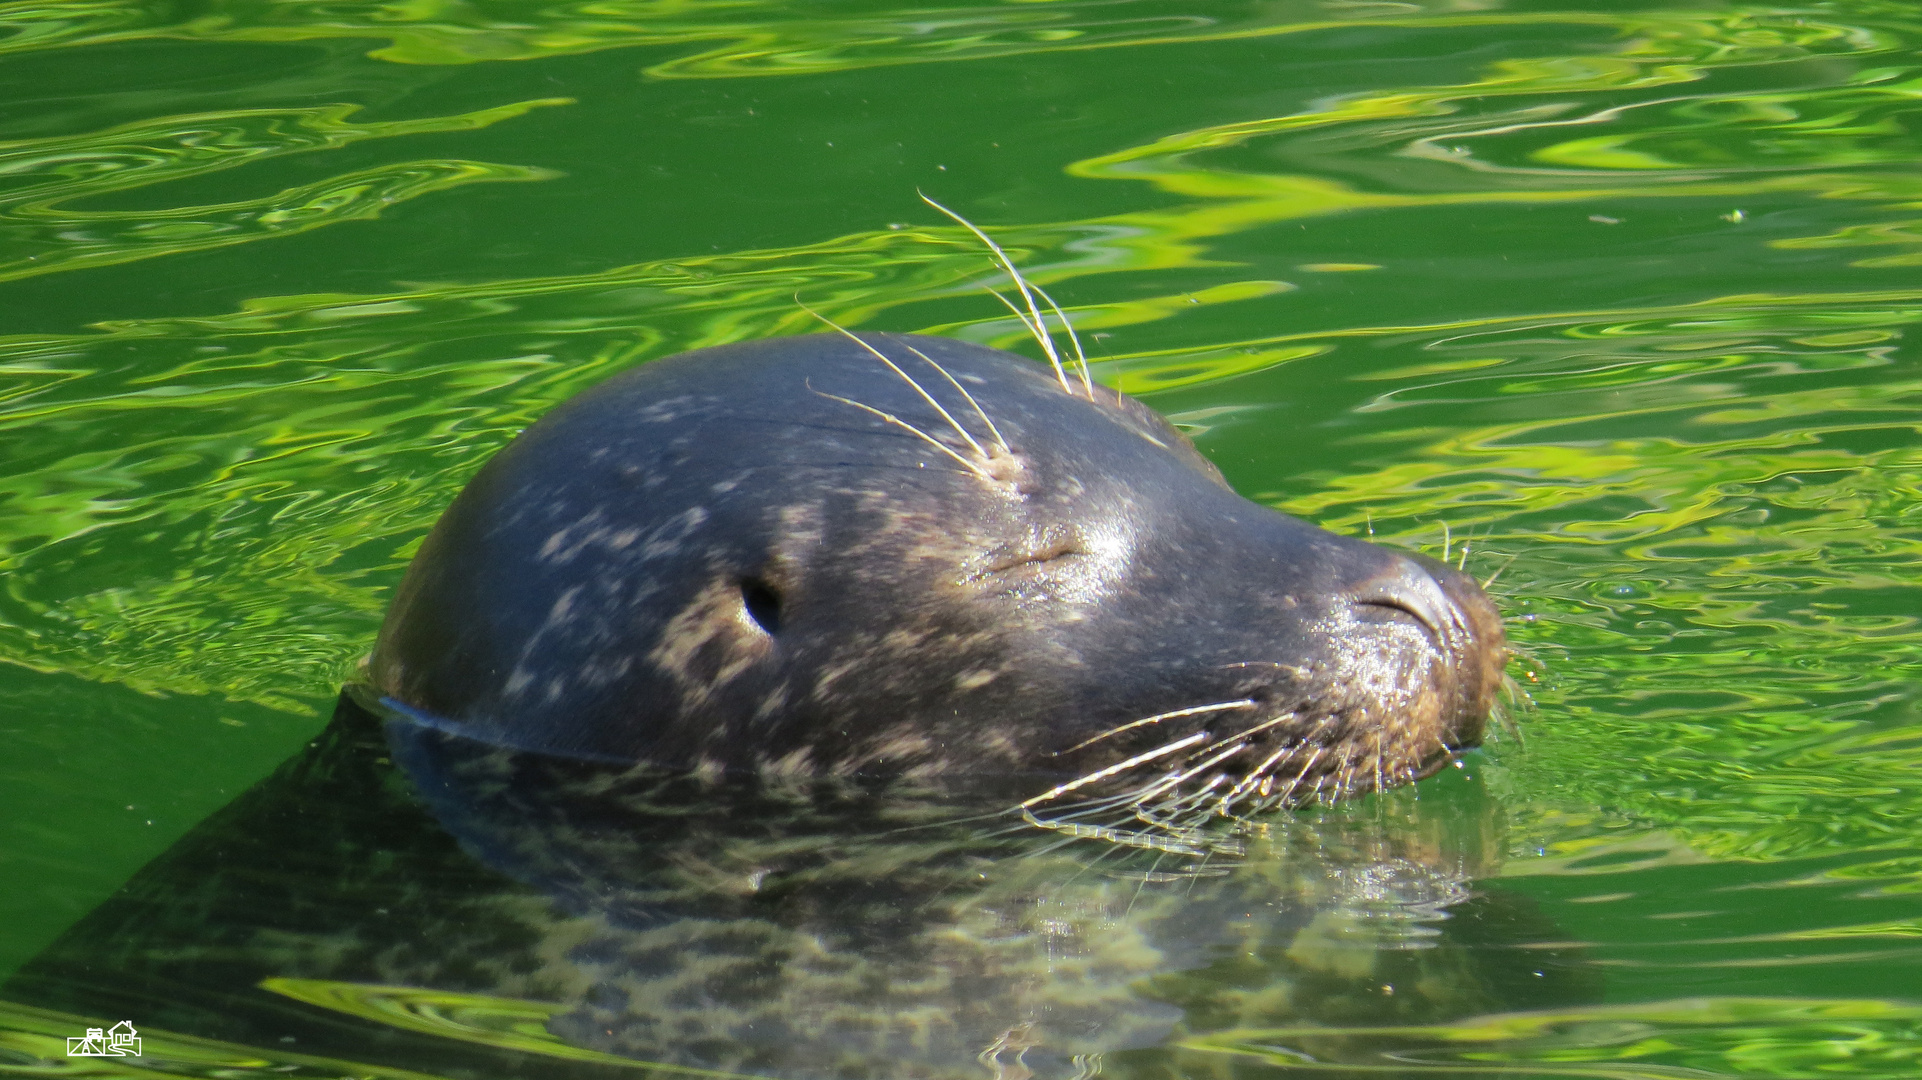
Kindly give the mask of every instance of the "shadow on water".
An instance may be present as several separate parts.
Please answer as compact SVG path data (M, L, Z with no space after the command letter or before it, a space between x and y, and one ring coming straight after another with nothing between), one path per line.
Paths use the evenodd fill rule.
M331 726L301 755L189 835L12 979L5 997L78 1016L141 1016L150 1027L143 1066L206 1076L217 1064L303 1073L325 1058L369 1076L397 1071L466 1076L595 1073L614 1065L796 1077L1171 1075L1193 1056L1232 1071L1249 1050L1221 1033L1271 1031L1254 1053L1361 1065L1408 1041L1404 1029L1526 1007L1581 1006L1600 996L1600 975L1519 895L1475 885L1502 851L1494 812L1463 813L1463 799L1387 799L1244 826L1245 856L1191 855L1060 837L1007 814L1034 777L975 782L776 785L719 781L513 752L365 711L344 694ZM82 1020L8 1006L16 1052L34 1029L79 1032Z

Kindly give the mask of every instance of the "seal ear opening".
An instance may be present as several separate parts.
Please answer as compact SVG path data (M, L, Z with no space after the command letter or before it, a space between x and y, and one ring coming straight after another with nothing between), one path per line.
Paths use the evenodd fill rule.
M780 595L768 584L760 579L745 579L741 584L743 606L750 618L766 633L771 636L777 634L781 625L782 607Z

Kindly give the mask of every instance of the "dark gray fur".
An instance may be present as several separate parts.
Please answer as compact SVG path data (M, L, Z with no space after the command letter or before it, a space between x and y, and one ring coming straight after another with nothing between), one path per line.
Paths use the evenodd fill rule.
M1265 766L1292 801L1349 794L1416 778L1478 740L1506 655L1498 616L1474 582L1448 567L1336 535L1241 498L1172 426L1138 402L1002 352L940 337L830 334L721 346L656 361L593 388L534 425L475 477L425 542L393 604L370 669L381 694L451 730L516 748L725 773L933 776L986 771L1081 776L1204 730L1209 751L1259 727L1219 769L1232 786ZM1152 715L1235 700L1250 705L1125 728Z

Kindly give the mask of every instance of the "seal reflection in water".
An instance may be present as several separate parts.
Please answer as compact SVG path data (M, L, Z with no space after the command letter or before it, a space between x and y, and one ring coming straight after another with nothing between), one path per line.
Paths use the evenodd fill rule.
M1232 1030L1270 1061L1405 1065L1408 1036L1379 1030L1591 999L1588 971L1522 898L1467 882L1489 875L1504 842L1466 784L1444 799L1396 800L1396 810L1277 815L1244 830L1248 853L1234 858L1064 837L1002 814L1025 780L718 777L513 750L403 720L381 722L344 698L332 726L308 751L195 830L9 982L0 997L69 1013L67 1029L138 1016L150 1071L234 1078L204 1043L170 1061L166 1032L237 1044L224 1058L268 1074L474 1078L630 1076L635 1061L795 1080L1000 1080L1241 1075L1236 1057L1181 1047Z
M1475 866L1390 836L1353 844L1279 819L1251 831L1234 823L1263 808L1332 801L1417 780L1479 740L1508 655L1497 612L1472 580L1439 562L1346 539L1240 498L1171 424L1077 370L943 338L845 332L715 347L647 364L583 394L528 429L472 480L425 541L396 596L366 674L309 752L184 840L9 984L30 1000L249 1042L286 1028L290 998L321 1004L455 992L543 1002L543 1034L581 1052L790 1077L888 1077L1088 1074L1103 1053L1154 1046L1182 1030L1293 1021L1426 1021L1495 1006L1459 952L1400 948L1445 938ZM1360 913L1390 913L1381 962L1313 964L1315 927ZM1423 987L1361 1014L1342 1003L1396 982ZM366 1038L317 1022L301 1037L351 1047ZM1036 308L1024 318L1054 357Z

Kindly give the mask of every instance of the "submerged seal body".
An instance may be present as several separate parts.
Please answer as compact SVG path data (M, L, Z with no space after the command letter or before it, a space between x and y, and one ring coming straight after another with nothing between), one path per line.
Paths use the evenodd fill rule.
M521 750L727 775L928 777L983 773L1035 775L1036 802L1066 803L1130 792L1148 801L1210 811L1342 797L1416 779L1478 741L1507 657L1499 615L1474 581L1439 562L1344 538L1241 498L1174 427L1132 398L1002 351L939 337L842 332L708 348L650 363L589 390L532 426L477 474L425 540L390 610L368 670L384 704L447 731Z
M1245 855L1224 859L1092 841L1073 843L981 810L1007 806L968 782L725 779L512 750L398 720L382 723L343 699L331 727L274 775L199 826L3 986L0 998L32 1004L47 1031L62 1032L139 1016L149 1071L353 1076L584 1077L638 1062L789 1080L986 1080L1235 1075L1246 1054L1400 1076L1410 1060L1464 1061L1478 1052L1429 1033L1464 1017L1598 1000L1595 971L1524 898L1487 884L1508 844L1495 806L1478 798L1400 799L1388 814L1371 807L1275 816L1249 830Z

